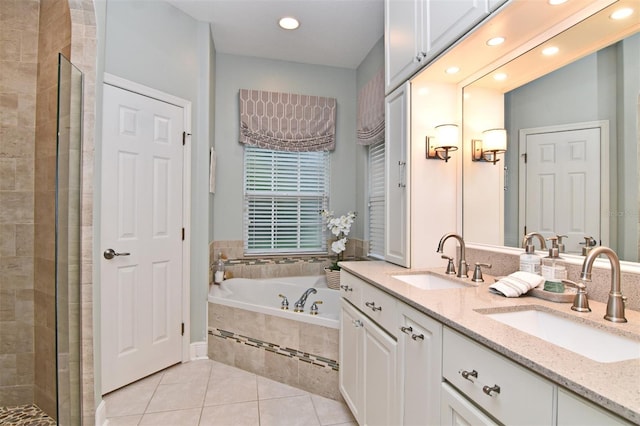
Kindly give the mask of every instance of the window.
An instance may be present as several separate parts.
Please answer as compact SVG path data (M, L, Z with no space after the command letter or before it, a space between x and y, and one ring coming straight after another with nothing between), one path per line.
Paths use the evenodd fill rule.
M294 152L276 151L246 146L244 166L244 234L245 254L256 254L313 253L326 252L326 242L322 218L319 212L328 206L330 157L328 152Z
M368 205L369 213L368 222L369 256L384 259L385 201L385 183L384 179L385 151L385 146L384 141L369 145L368 156Z

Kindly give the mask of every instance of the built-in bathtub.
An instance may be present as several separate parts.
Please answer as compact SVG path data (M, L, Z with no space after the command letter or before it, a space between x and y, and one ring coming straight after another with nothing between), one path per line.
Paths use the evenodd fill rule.
M225 281L220 285L212 285L209 293L208 334L208 354L210 358L318 394L335 399L341 399L338 388L338 363L339 291L328 288L324 276L263 279L234 278ZM308 296L303 312L294 312L294 304L308 288L314 288L317 292ZM282 299L279 295L285 295L289 303L289 310L281 309ZM311 306L318 301L318 315L310 314Z

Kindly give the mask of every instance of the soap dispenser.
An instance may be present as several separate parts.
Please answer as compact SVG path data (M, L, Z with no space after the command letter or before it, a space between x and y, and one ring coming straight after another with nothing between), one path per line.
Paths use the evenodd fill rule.
M545 280L544 287L545 290L558 293L564 293L564 285L561 280L567 280L567 271L563 259L559 256L558 237L551 237L546 240L551 241L551 246L549 249L549 256L542 258L542 275Z
M536 274L540 276L541 270L541 256L535 252L535 248L533 244L533 237L540 234L534 233L529 233L524 236L524 244L525 252L520 255L520 265L519 270ZM542 243L545 240L541 239Z

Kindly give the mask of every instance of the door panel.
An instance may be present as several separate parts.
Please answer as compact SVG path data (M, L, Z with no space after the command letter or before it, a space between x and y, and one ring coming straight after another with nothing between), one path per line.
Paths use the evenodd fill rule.
M181 361L182 355L182 242L183 160L182 133L184 128L182 108L105 84L104 93L101 235L102 250L111 249L121 254L109 259L103 257L101 265L101 313L103 394Z

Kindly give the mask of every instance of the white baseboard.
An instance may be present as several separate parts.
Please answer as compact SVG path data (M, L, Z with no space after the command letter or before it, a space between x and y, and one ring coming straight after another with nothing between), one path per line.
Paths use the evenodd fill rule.
M206 341L202 342L195 342L190 344L190 360L208 359L207 350L208 352L208 346Z
M104 426L108 425L106 415L106 404L104 400L101 400L101 401L97 408L96 407L95 416L95 425L98 426Z

